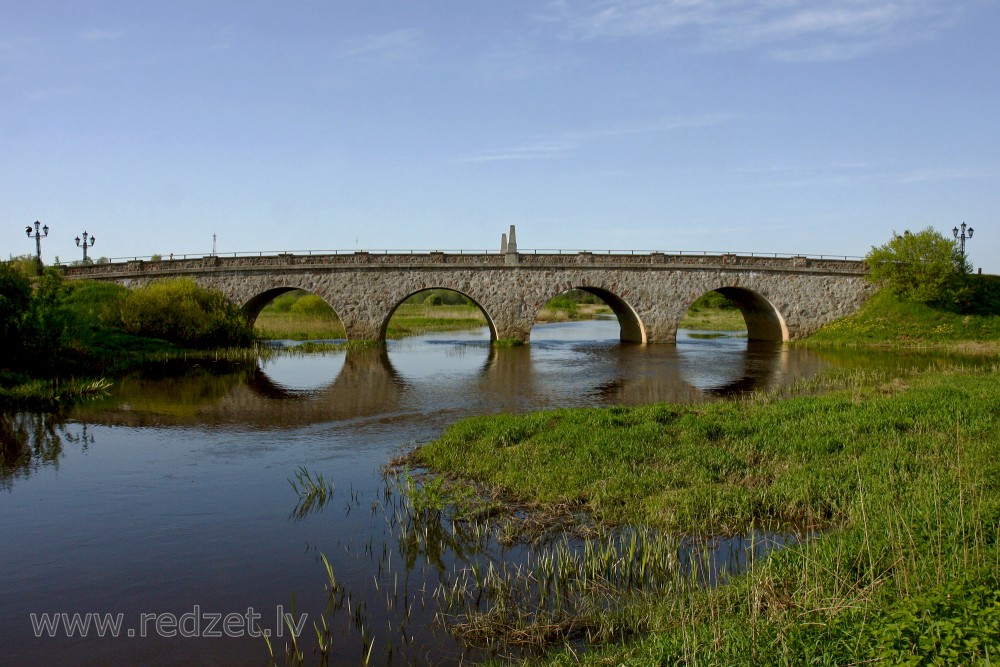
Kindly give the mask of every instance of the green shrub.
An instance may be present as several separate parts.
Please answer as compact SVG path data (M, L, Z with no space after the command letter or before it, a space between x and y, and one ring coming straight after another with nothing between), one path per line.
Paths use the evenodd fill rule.
M200 287L192 279L170 279L156 282L128 293L123 306L122 327L129 334L162 339L185 347L200 348L246 345L253 340L252 329L243 312L220 293Z
M734 310L738 309L738 305L722 294L716 291L712 291L704 294L694 301L689 310L696 311L716 309L723 310Z
M891 240L881 246L873 247L865 258L869 267L868 280L879 287L885 287L901 298L926 303L940 304L954 301L962 276L968 272L968 266L955 242L929 227L917 233L906 231L901 235L894 232Z
M407 298L403 303L409 304L437 306L438 305L473 305L473 302L462 294L453 290L447 289L432 289L420 291Z
M290 306L289 312L300 315L317 316L334 316L334 313L330 305L322 298L314 294L305 293Z
M123 309L129 292L126 287L112 283L92 281L77 281L68 284L66 291L62 299L62 306L71 312L76 319L95 322L103 326L120 327Z
M975 274L963 276L959 285L952 309L962 315L1000 315L1000 276Z

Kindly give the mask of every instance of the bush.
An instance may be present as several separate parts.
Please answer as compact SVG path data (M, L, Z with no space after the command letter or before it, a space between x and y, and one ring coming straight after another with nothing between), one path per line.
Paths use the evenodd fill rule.
M711 291L704 294L694 301L690 306L690 310L695 311L715 309L726 310L734 310L738 309L738 305L719 292L715 291Z
M901 235L894 233L892 239L884 245L872 248L866 257L869 268L868 280L881 287L886 287L901 298L927 303L940 304L953 303L958 295L962 276L968 272L967 264L961 254L957 243L929 227L917 233L906 231Z
M954 310L960 314L967 315L1000 315L1000 276L975 274L963 276L959 283L954 302Z
M128 334L158 338L186 347L199 348L246 345L254 339L252 329L243 312L220 293L200 287L192 279L173 279L156 282L130 292L123 303L122 327Z
M109 327L121 327L123 309L129 293L128 289L123 286L113 283L93 281L76 281L68 284L62 299L62 306L70 312L75 320L83 322L92 322Z
M472 301L460 293L449 289L431 289L421 291L414 294L407 298L403 303L421 305L437 306L438 305L473 305Z
M290 310L291 313L316 317L326 316L331 317L336 316L331 307L323 298L313 294L306 293L291 305Z

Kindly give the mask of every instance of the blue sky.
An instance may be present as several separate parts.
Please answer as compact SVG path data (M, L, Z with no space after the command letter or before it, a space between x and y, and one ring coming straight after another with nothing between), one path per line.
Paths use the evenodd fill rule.
M52 229L42 248L46 260L80 258L72 239L86 230L97 238L94 257L209 252L216 233L219 252L312 249L495 249L508 225L516 223L520 248L692 250L861 255L903 229L950 229L964 220L978 231L967 248L975 266L1000 274L1000 2L987 0L668 0L383 2L378 0L88 1L0 2L0 215L5 224L1 255L34 252L23 228L38 218Z

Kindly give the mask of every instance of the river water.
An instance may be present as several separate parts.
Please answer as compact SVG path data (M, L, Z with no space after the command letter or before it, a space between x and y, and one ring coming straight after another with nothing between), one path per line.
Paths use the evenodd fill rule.
M558 407L706 401L752 390L781 387L816 374L831 364L811 351L777 345L755 345L737 337L695 338L682 331L675 346L620 345L615 320L536 326L530 347L492 350L486 330L428 335L390 342L387 349L277 357L251 371L219 376L196 369L182 377L122 380L110 396L58 414L6 414L1 425L8 465L13 451L21 460L4 468L0 488L0 665L164 664L213 665L267 664L269 648L257 631L268 630L280 665L290 632L280 620L287 612L294 623L304 615L306 664L314 664L315 629L329 600L324 554L350 605L332 617L330 664L354 665L368 653L372 664L466 664L485 654L463 646L433 622L430 593L443 569L460 564L462 554L406 553L389 514L391 488L380 471L387 460L437 436L451 422L468 415ZM298 497L288 482L302 466L334 486L333 499L318 511L297 513ZM50 624L73 619L93 622L84 636ZM90 613L122 622L100 635Z

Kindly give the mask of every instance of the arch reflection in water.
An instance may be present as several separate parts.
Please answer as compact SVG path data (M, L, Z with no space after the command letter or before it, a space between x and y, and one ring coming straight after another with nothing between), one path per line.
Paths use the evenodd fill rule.
M285 354L260 362L250 381L251 386L258 386L261 392L274 398L283 398L312 395L321 392L331 386L339 376L345 363L345 354L341 352L295 354L295 347L290 347Z
M270 426L281 428L355 419L361 417L368 417L398 410L404 384L389 361L385 348L372 348L305 355L302 359L309 363L297 370L308 378L309 368L325 361L338 369L335 378L324 386L310 391L291 390L273 381L270 374L259 367L250 383L232 393L227 408L239 407L233 411L248 423L258 426ZM275 357L273 366L280 369L292 359L286 356ZM276 375L286 375L287 371L282 370Z
M626 346L614 339L594 340L619 327L615 320L593 320L541 328L530 346L500 349L490 345L488 330L431 334L390 342L389 347L312 354L305 357L276 357L252 371L223 375L206 373L156 380L127 379L120 382L112 399L76 406L74 414L93 422L134 426L224 425L255 430L269 430L366 418L419 420L443 426L467 414L593 405L633 405L657 402L699 402L709 397L777 386L818 371L825 363L807 350L749 343L744 339L697 340L683 335L677 345Z
M686 382L709 395L721 397L736 395L756 390L769 389L792 384L798 379L818 373L826 364L812 351L800 348L790 348L780 342L751 340L725 332L708 333L679 330L677 348L681 363L681 374Z

